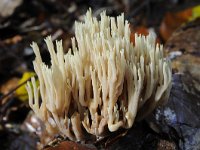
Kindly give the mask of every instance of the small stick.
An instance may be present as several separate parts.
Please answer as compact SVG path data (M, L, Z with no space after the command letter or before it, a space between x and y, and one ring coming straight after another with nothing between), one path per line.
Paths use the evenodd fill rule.
M5 98L12 94L15 90L22 86L33 77L35 77L35 75L31 77L26 80L22 83L17 86L7 93L0 97L0 101L1 101Z

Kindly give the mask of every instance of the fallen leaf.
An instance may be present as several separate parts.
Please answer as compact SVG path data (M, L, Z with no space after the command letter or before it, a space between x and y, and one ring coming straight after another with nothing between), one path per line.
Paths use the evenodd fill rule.
M0 88L0 92L1 92L3 96L6 95L15 88L18 84L19 78L14 77L12 78L3 84L2 84ZM2 99L1 104L2 105L7 102L8 99L9 101L9 97L10 98L12 94L10 95L9 95Z
M0 3L0 16L5 17L7 17L13 14L14 10L19 6L20 6L20 5L22 2L22 0L1 0Z
M174 31L184 23L188 21L192 15L192 8L187 8L189 9L186 9L182 11L174 13L175 12L167 12L161 23L159 31L160 31L160 34L164 41L167 41Z
M22 36L18 35L14 35L16 36L9 38L4 41L6 44L15 44L21 41L22 40Z
M55 147L51 147L44 149L47 150L95 150L97 149L93 146L89 145L79 144L75 142L69 141L65 141L61 143L57 146Z
M35 73L31 72L25 72L20 80L19 79L18 86L21 85L21 86L20 87L16 89L15 93L18 98L23 101L29 100L28 99L28 94L26 88L25 89L26 83L25 82L29 79L35 75ZM38 80L37 82L36 80L37 84L39 84ZM22 85L20 84L24 84Z

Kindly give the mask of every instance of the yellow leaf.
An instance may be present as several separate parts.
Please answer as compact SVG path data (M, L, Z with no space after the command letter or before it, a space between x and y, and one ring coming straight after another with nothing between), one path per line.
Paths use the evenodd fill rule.
M15 93L18 98L22 101L24 101L28 100L28 94L25 87L27 85L25 84L21 86L16 90L16 92ZM18 85L19 85L25 82L29 79L35 75L35 73L31 72L25 72L20 80L19 79ZM37 85L39 85L39 81L38 80L36 81Z
M199 17L200 17L200 5L198 5L192 8L192 15L190 19L191 20L193 20Z

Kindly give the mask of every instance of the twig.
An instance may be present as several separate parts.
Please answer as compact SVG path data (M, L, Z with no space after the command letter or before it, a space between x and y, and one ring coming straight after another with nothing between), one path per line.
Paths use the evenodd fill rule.
M33 77L35 77L35 75L31 77L26 80L25 81L14 88L6 94L4 94L4 95L0 97L0 102L5 98L12 94L13 93L20 87L22 86Z

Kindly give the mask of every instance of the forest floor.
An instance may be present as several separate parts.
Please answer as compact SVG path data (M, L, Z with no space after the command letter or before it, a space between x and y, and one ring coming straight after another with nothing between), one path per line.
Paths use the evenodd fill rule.
M200 6L197 1L183 0L170 0L167 2L163 0L129 0L125 1L121 0L98 1L86 0L74 0L76 1L60 0L56 1L52 0L35 0L29 1L17 0L14 2L10 0L2 0L0 3L0 141L1 149L20 149L29 150L38 148L38 145L47 149L70 149L74 148L81 149L118 149L122 150L127 149L156 149L160 150L164 149L168 150L177 149L198 150L200 147L200 44ZM50 60L44 41L45 36L51 35L53 40L62 39L65 52L71 47L71 39L74 35L74 24L75 20L81 21L88 8L92 8L94 16L98 16L104 9L110 16L116 16L123 12L126 18L130 23L132 33L130 38L134 43L134 34L138 33L146 35L151 31L155 33L157 37L157 42L164 45L165 55L171 60L172 64L173 77L171 94L168 103L164 106L158 108L148 117L144 120L136 123L130 130L122 130L92 144L80 144L68 141L59 136L53 138L49 144L44 144L49 137L42 133L42 124L38 118L34 115L28 105L28 96L26 91L24 85L34 74L32 62L35 56L30 46L33 40L38 43L41 48L41 55L47 64Z

